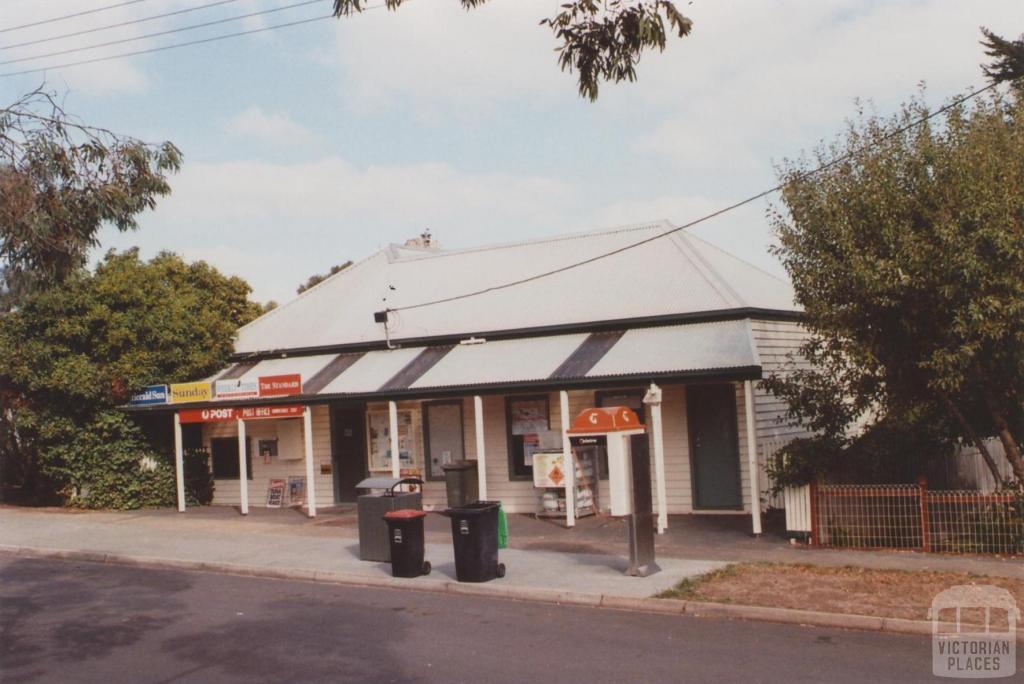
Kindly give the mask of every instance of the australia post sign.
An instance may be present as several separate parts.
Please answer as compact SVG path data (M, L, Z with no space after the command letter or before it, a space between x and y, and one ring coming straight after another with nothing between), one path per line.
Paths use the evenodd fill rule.
M302 416L304 409L303 405L282 405L278 406L250 407L240 408L236 407L189 409L179 411L180 422L184 424L195 423L207 423L224 422L238 420L248 420L294 418Z

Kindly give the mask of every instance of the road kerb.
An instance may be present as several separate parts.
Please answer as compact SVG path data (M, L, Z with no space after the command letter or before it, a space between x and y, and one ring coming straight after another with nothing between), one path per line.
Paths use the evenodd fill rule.
M359 586L498 598L555 604L692 616L751 620L812 626L919 635L931 635L932 622L783 608L650 598L642 598L482 583L478 584L451 582L413 582L396 578L355 575L340 572L291 568L270 568L224 563L141 557L85 551L10 546L0 544L0 553L25 558L69 560L121 565L151 569L164 569L204 571L253 577L310 581L351 586ZM1024 644L1024 629L1017 629L1017 641Z

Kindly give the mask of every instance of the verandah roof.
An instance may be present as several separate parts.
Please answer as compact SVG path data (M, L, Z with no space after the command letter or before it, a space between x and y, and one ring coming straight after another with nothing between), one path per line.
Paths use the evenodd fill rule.
M234 364L214 378L252 380L265 375L301 374L302 396L287 397L289 401L353 397L363 398L409 396L426 396L484 389L584 386L660 378L725 376L740 379L760 377L760 362L753 340L749 319L630 329L623 331L568 334L500 340L471 344L455 344L277 358ZM266 403L266 400L216 401L211 403Z

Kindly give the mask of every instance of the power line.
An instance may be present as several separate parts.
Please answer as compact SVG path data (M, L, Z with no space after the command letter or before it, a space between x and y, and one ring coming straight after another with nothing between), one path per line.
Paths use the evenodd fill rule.
M216 1L150 16L109 25L76 31L49 37L4 46L0 46L4 50L39 44L53 41L107 30L179 15L222 5L238 2L240 0L216 0Z
M303 0L303 1L279 7L191 25L102 43L43 54L4 61L0 61L0 66L90 50L152 38L221 24L269 14L323 2L323 0Z
M788 185L802 181L837 165L867 150L878 143L870 143L856 150L842 154L838 157L807 172L798 174L794 178L684 224L608 252L604 253L545 272L517 280L461 294L405 306L391 308L390 311L401 312L460 300L521 285L555 275L608 258L692 227L727 213L775 193ZM876 142L883 142L902 134L998 86L998 83L992 83L954 100L935 111L892 131Z
M254 34L282 28L292 27L326 19L333 18L333 13L295 21L228 34L190 41L91 59L52 65L44 67L0 74L0 78L5 78L28 74L40 73L56 69L68 68L163 51L190 46L210 43L222 40ZM385 6L380 5L371 7L363 7L364 11Z
M124 0L124 1L92 9L69 14L44 20L37 21L17 26L0 29L0 33L4 33L31 27L62 21L68 19L101 12L119 7L136 4L150 0Z

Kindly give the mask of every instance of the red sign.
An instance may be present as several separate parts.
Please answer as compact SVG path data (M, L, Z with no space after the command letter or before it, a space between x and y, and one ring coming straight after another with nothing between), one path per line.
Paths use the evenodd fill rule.
M284 374L286 375L267 376L259 377L259 396L264 397L287 396L301 394L301 374Z
M246 407L237 409L239 417L244 420L270 419L299 417L303 415L304 409L303 405L283 405L279 406Z
M240 407L192 409L179 410L179 416L181 424L223 422L237 420L250 420L292 418L303 416L304 409L303 405L283 405L281 406Z
M237 419L237 409L233 408L205 408L203 409L186 409L179 411L179 416L181 424L198 423L223 422Z
M588 408L579 414L568 431L569 434L588 434L617 432L629 430L642 430L646 427L641 424L635 412L627 407L618 406L614 407Z

